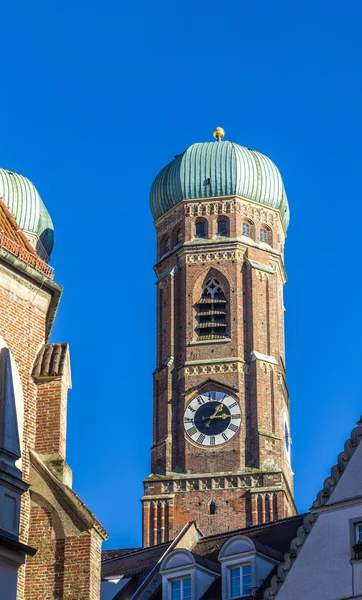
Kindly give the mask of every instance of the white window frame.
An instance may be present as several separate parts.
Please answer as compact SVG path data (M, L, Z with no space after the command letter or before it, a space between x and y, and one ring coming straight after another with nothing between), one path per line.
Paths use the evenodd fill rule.
M253 585L253 568L251 562L244 562L241 564L235 564L228 567L229 588L230 594L230 600L241 598L253 595L254 586ZM238 596L232 596L232 569L239 569L240 587L241 594ZM244 575L243 571L246 567L250 567L250 577L251 579L250 588L248 588L248 593L246 594L243 593L244 584L243 583Z
M193 588L192 573L181 576L178 576L170 579L169 581L170 585L170 600L174 600L173 597L173 583L180 581L181 583L181 595L180 600L185 600L184 596L183 583L184 580L189 579L190 581L190 598L185 599L187 600L191 600L194 598L193 593Z
M355 523L355 542L356 544L360 542L362 542L362 521L360 521Z

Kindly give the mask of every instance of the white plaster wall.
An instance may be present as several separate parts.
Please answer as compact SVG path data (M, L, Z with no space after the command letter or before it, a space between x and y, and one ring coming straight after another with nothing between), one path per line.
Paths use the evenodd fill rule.
M101 587L100 600L112 600L119 591L129 582L129 578L123 578L119 580L107 581L101 581Z
M357 496L362 495L362 441L358 446L352 457L349 461L345 470L336 487L332 493L326 505L338 502L347 498L351 498Z
M355 543L350 538L349 519L362 518L362 500L358 505L346 507L340 507L320 514L276 597L277 600L340 600L348 598L358 598L362 593L362 561L352 564L351 559L351 546Z
M256 556L255 565L255 585L259 587L261 583L269 574L274 567L276 563L269 562L269 561L264 559L259 556Z

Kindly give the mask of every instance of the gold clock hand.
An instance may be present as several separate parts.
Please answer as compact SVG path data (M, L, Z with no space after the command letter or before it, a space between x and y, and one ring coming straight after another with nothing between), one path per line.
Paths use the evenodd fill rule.
M232 415L225 413L224 413L220 415L214 415L209 418L211 419L220 418L224 419L232 417L230 416Z

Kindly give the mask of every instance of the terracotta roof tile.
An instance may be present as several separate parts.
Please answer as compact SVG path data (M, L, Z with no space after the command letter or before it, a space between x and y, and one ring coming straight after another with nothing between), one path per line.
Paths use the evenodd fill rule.
M5 204L0 195L0 232L7 236L8 239L16 243L20 246L25 249L32 254L36 255L36 251L31 245L26 236Z
M48 277L53 278L55 270L39 257L36 251L30 243L27 237L16 221L14 217L5 204L0 195L0 246L6 250Z
M32 374L34 378L40 379L41 378L55 377L62 376L64 373L66 358L68 351L68 344L65 343L61 344L45 344L41 349L35 361Z

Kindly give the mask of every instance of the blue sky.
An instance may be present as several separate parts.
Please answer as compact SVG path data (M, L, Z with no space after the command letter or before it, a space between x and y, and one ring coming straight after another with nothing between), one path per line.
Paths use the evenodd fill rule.
M214 126L224 126L227 138L270 155L282 172L291 208L291 219L286 247L286 266L289 279L285 289L287 366L291 408L296 503L300 511L307 511L362 411L361 392L361 143L362 69L360 29L362 6L358 1L248 1L185 0L181 3L140 1L22 0L2 4L0 113L2 118L0 165L26 175L36 184L53 218L56 231L55 248L52 259L57 281L66 287L51 340L71 344L73 388L69 395L68 460L74 471L74 488L111 533L107 547L140 545L142 479L148 475L155 340L154 231L147 197L153 178L166 163L192 143L211 140ZM139 415L136 438L130 430L128 416L136 404Z

